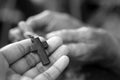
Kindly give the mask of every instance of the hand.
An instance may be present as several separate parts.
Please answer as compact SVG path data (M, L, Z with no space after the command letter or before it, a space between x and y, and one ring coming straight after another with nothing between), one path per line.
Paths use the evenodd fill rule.
M68 52L69 52L67 47L63 45L62 46L62 42L61 38L57 37L54 37L49 39L48 38L47 42L49 46L47 50L48 50L48 54L52 54L51 55L49 58L51 63L47 66L43 66L38 55L33 53L30 53L32 45L32 43L30 39L26 39L18 42L13 43L4 47L0 50L0 79L3 80L55 80L60 74L67 66L69 62L69 58L67 56L63 56L68 54ZM43 41L43 38L40 37L41 41Z
M15 29L10 30L10 36L13 42L14 41L23 39L25 31L26 32L30 32L40 35L45 36L48 32L64 29L70 29L79 28L82 24L76 19L72 17L67 14L63 13L59 13L51 11L45 11L37 15L30 17L25 23L24 21L20 22L17 28ZM16 36L18 35L19 37ZM20 39L18 38L22 38ZM21 34L21 37L20 36Z
M51 11L45 11L40 14L30 17L25 23L28 25L26 29L33 32L38 32L36 31L40 32L44 31L48 33L48 32L64 29L72 29L81 27L81 26L80 22L76 19L69 15L64 13L60 13ZM23 25L22 27L22 22L18 25L22 28L20 29L24 29Z
M102 29L98 29L86 27L81 27L83 28L76 29L56 31L48 34L47 37L48 38L55 36L58 36L62 38L65 44L69 47L70 51L70 56L74 58L75 60L80 61L79 64L80 66L80 62L84 64L96 63L101 65L105 67L109 67L115 69L116 69L116 71L120 72L119 69L120 71L120 62L119 64L120 56L120 46L118 41L114 36ZM77 63L78 65L78 62Z

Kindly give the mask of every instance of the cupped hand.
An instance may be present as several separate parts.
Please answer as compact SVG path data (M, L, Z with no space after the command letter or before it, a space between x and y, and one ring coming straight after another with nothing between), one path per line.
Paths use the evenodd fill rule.
M62 45L62 41L61 38L57 37L55 37L48 39L47 42L49 46L47 50L48 50L48 55L50 55L50 57L49 58L51 63L48 65L47 66L43 66L38 55L29 51L31 51L32 43L30 39L26 39L21 41L10 44L6 46L1 49L0 50L0 80L55 80L60 74L67 66L69 62L69 58L66 56L64 55L67 55L69 51L68 52L68 48L64 45ZM40 38L43 42L43 38L40 37Z

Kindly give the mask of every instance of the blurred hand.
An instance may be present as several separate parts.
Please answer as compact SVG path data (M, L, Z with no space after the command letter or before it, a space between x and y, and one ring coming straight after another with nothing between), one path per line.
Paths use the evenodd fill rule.
M74 58L75 60L80 61L79 63L77 61L77 64L84 63L83 64L97 63L103 66L108 67L112 67L113 69L117 69L119 72L120 68L120 62L119 64L120 56L120 45L117 39L109 33L104 30L100 29L91 28L87 27L84 27L77 29L63 30L52 32L47 35L47 39L48 38L55 36L58 36L62 38L64 42L69 48L70 52L70 56Z
M32 45L32 43L30 39L26 39L15 43L13 43L4 47L0 50L0 79L3 80L55 80L60 74L67 66L69 62L69 58L67 56L63 56L68 54L68 52L69 52L67 47L63 45L62 44L62 40L58 37L54 37L47 40L47 42L49 46L47 50L48 50L48 54L52 54L51 55L49 58L51 62L50 65L44 66L42 64L38 55L33 53L30 53ZM40 37L40 38L42 41L44 40Z
M41 31L49 32L58 30L63 29L72 29L81 27L81 26L80 22L76 19L69 15L64 13L60 13L51 11L46 11L42 12L42 13L29 18L26 22L27 26L28 25L27 29L31 31L36 32L36 30L39 30L40 33L40 31L43 32ZM22 25L18 25L21 26L22 28ZM20 24L22 24L21 22ZM23 28L24 30L24 27Z
M30 32L40 35L45 36L47 32L48 34L49 32L63 29L70 29L79 28L82 24L76 19L64 13L60 13L51 11L45 11L37 15L30 17L25 23L24 21L20 22L17 28L18 33L17 31L16 33L16 29L14 29L10 30L10 37L14 38L15 40L16 38L17 33L18 35L21 34L24 38L24 33L26 32ZM21 38L22 40L22 37Z

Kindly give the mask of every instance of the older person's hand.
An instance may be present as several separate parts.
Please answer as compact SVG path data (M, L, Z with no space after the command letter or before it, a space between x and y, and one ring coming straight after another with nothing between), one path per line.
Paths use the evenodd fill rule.
M63 45L62 46L62 42L61 38L57 37L55 37L48 39L47 42L49 46L47 50L48 50L48 54L51 54L49 58L51 63L49 65L45 66L43 66L38 55L30 52L31 51L32 43L30 39L26 39L18 42L13 43L4 47L1 49L0 50L0 80L55 80L60 74L67 66L69 62L69 58L66 56L64 56L68 54L68 52L69 52L67 47ZM40 36L41 41L43 41L43 40Z
M76 19L69 15L64 13L60 13L51 11L45 11L37 15L33 16L29 18L28 19L28 20L24 22L25 21L21 21L18 26L17 28L13 29L10 30L10 36L12 41L15 41L20 40L24 38L24 33L26 32L30 32L40 35L44 36L48 33L52 31L54 31L64 29L73 29L81 27L82 24Z
M107 67L111 68L115 71L120 72L120 61L119 63L120 57L120 45L118 40L114 36L102 29L98 29L87 27L83 27L78 29L64 30L56 31L48 34L47 37L49 38L54 36L58 36L62 38L65 44L69 47L70 51L70 56L74 59L81 62L78 63L77 61L77 64L83 64L81 63L85 64L96 63L105 67Z

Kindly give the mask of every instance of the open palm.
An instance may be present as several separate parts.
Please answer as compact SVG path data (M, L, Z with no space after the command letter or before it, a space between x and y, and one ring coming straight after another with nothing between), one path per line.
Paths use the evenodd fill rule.
M65 68L68 65L69 61L68 57L63 55L67 55L69 51L68 50L66 46L62 45L62 40L58 37L54 37L47 40L47 42L49 46L48 50L48 54L51 54L50 58L51 64L46 66L44 66L42 65L38 55L33 53L30 53L31 49L32 43L30 39L23 40L9 45L4 47L0 50L0 79L3 80L55 80Z

